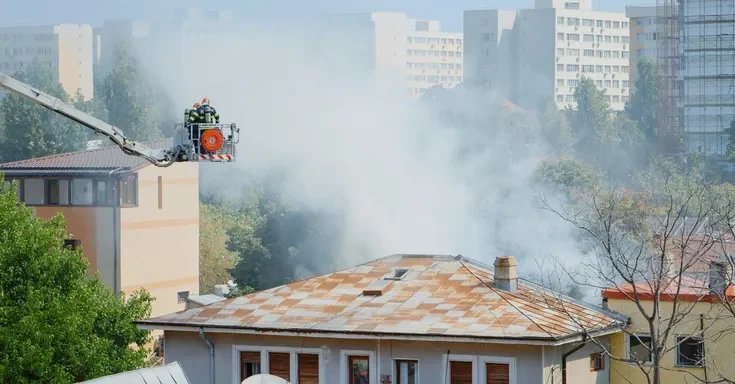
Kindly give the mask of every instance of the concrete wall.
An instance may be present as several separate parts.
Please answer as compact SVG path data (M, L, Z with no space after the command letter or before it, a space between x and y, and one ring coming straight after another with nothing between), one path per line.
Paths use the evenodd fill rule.
M631 86L633 89L637 76L637 64L640 59L646 58L654 62L657 62L657 39L654 41L654 36L657 32L658 27L655 21L657 14L657 6L643 6L641 7L626 7L626 14L630 19L630 76ZM639 50L644 53L644 57L639 57ZM638 39L639 36L644 37L644 39Z
M292 368L295 362L295 353L322 353L320 384L340 384L346 382L347 370L347 355L370 355L370 384L380 384L380 375L391 375L395 384L395 359L419 360L418 383L442 383L447 372L447 355L452 355L451 360L474 359L476 383L481 383L484 375L483 361L495 361L512 362L511 383L517 384L534 383L560 383L560 373L561 354L572 347L567 347L563 350L558 348L534 346L506 345L479 343L452 343L405 341L349 340L212 333L204 334L215 346L216 384L239 384L238 350L254 350L266 351L281 352L292 351ZM192 383L207 383L209 379L209 361L208 348L196 332L179 332L165 331L165 363L179 361ZM595 384L606 384L608 375L607 371L593 373L589 372L589 354L595 351L591 345L570 356L568 368L568 383ZM545 372L551 373L546 381L542 379ZM267 364L262 364L263 373L267 372Z
M700 332L700 316L703 316L705 358L708 380L715 383L725 377L732 379L735 375L735 366L732 362L735 358L735 333L731 332L735 324L735 318L724 310L719 304L702 302L696 303L681 303L676 313L685 313L691 310L673 331L665 347L674 349L677 336L685 336ZM675 349L663 356L661 375L661 383L674 384L696 382L695 376L704 379L705 367L676 367L677 353ZM648 325L634 302L628 300L608 299L609 309L631 316L631 331L643 335L650 334ZM611 383L647 383L646 377L636 365L618 361L612 361ZM620 333L611 338L611 353L618 358L625 359L628 353L628 338L626 334ZM661 302L661 317L668 319L672 314L672 302ZM652 301L642 302L645 310L651 313Z
M69 95L74 96L78 91L86 99L91 99L93 95L93 34L92 27L88 25L63 24L53 27L58 37L58 46L59 80Z
M138 174L138 207L122 209L121 217L120 278L122 291L128 294L145 287L156 299L153 305L153 317L185 309L185 303L177 301L177 292L187 291L191 294L198 294L199 270L199 209L198 200L199 194L198 163L178 163L168 168L161 168L150 166L141 169ZM159 176L161 176L162 200L159 209Z

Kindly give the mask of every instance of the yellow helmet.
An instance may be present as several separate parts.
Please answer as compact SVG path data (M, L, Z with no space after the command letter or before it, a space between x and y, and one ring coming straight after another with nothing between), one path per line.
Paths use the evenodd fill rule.
M200 103L196 102L193 104L193 108L195 108L195 109L200 107Z

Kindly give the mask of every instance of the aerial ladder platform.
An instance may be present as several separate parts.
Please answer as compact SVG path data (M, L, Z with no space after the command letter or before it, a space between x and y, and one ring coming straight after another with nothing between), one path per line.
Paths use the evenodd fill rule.
M0 72L0 88L11 92L91 129L97 133L106 137L118 146L128 155L142 157L158 167L167 167L177 162L234 162L236 158L236 146L239 141L239 129L234 123L228 124L202 123L179 123L175 125L173 143L172 148L156 149L150 148L125 136L123 131L119 128L107 123L33 87ZM188 115L187 109L184 115Z

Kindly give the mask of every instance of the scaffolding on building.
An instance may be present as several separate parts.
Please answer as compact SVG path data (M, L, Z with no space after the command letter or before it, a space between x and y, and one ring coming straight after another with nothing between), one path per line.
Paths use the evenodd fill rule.
M682 135L688 152L698 151L722 158L727 152L728 136L726 131L735 119L735 0L658 0L657 17L659 88L659 129L672 129Z

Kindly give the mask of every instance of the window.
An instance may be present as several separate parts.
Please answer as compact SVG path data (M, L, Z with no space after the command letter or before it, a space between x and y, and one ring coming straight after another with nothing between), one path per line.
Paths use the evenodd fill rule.
M610 65L606 65L605 67L604 65L604 72L607 73L611 73L611 67Z
M617 65L614 65L613 68L613 73L619 73L620 69L621 68Z
M604 370L604 354L602 353L595 353L590 356L590 370L593 371L597 371Z
M602 28L603 26L603 21L601 20L596 20L596 25L598 28Z
M570 26L579 26L580 24L580 19L578 18L567 18L567 25Z
M620 88L620 81L618 80L613 80L612 83L612 87L615 88Z
M290 374L290 353L274 352L269 352L269 374L279 377L287 381L291 381Z
M564 23L564 17L562 16L558 16L557 19L557 24L559 25L563 25Z
M586 42L594 42L595 38L595 36L591 34L584 34L583 37L583 41Z
M96 205L110 205L111 200L110 193L108 189L108 183L103 180L98 180L96 183Z
M123 206L135 206L138 204L137 193L137 175L133 174L123 178L120 182L121 183L120 192L120 204Z
M619 29L620 27L620 22L618 21L614 21L613 24L613 28Z
M612 24L613 23L609 20L607 20L604 22L605 28L611 28Z
M568 87L572 88L576 88L578 86L579 82L579 80L573 79L569 79L568 82Z
M620 99L618 95L613 95L612 98L612 102L615 103L619 103L620 101Z
M77 239L65 239L63 242L63 248L70 248L71 250L75 250L79 247L81 247L81 240Z
M620 58L620 52L618 51L612 51L612 57L618 59L616 58Z
M72 188L72 205L90 205L94 204L94 192L93 188L94 184L92 179L74 179L71 186Z
M613 42L617 44L621 43L620 42L620 36L614 36L613 38Z
M629 44L630 42L630 37L628 36L623 36L621 40L622 43L625 44Z
M583 51L583 55L586 57L594 57L594 50L590 50L586 49Z
M369 357L365 356L348 356L349 378L349 384L362 384L369 383Z
M564 48L557 48L557 56L564 56Z
M603 57L603 51L601 50L597 50L596 53L596 57L601 58Z
M605 80L604 83L604 87L606 88L610 88L611 86L611 80Z
M629 28L629 22L622 22L622 28Z
M244 381L246 379L250 377L261 373L261 353L258 351L253 352L245 351L240 351L240 381Z
M564 64L557 64L557 72L563 72L564 70Z
M573 49L569 48L568 50L567 48L567 56L574 57L579 57L579 49Z
M567 34L567 41L580 41L580 35L578 34Z
M594 73L594 66L592 65L583 65L582 68L582 72L585 73Z
M602 88L603 84L602 80L597 80L596 79L595 84L598 88Z
M629 88L630 86L630 81L628 80L623 80L622 83L623 88Z
M557 79L557 87L563 87L565 83L564 79Z
M603 66L601 65L597 65L595 66L596 70L594 70L598 73L602 73L603 71Z
M565 2L565 8L568 9L579 9L580 6L579 2Z
M510 384L510 368L509 364L495 363L486 363L486 384Z
M41 205L45 204L45 194L44 187L45 183L43 179L37 178L28 178L23 181L23 200L26 204L31 205Z
M626 59L630 58L629 57L629 52L627 51L622 51L621 56L621 58Z
M682 366L702 366L704 362L704 344L701 337L677 337L677 365Z
M297 356L298 384L319 384L319 354L307 354L299 353Z
M564 95L558 95L556 96L556 100L559 104L560 103L564 102Z
M588 27L593 27L594 25L594 20L590 19L583 19L582 21L582 25Z
M628 348L629 360L644 363L651 361L651 336L644 336L628 335Z
M602 43L603 39L603 36L601 35L596 35L596 42L598 43Z
M605 51L604 52L604 58L611 58L612 54L611 55L611 51L607 50Z
M396 365L395 384L418 384L418 361L410 360L397 360Z
M181 304L186 302L189 296L189 291L182 291L177 293L177 303Z
M472 375L473 371L472 366L472 362L468 361L450 361L450 384L473 384Z
M564 33L557 33L557 41L564 41Z
M627 66L622 66L621 68L621 72L624 73L629 73L629 67Z
M607 43L611 43L612 41L612 37L610 36L604 36L604 42Z
M579 72L579 65L573 64L567 64L567 72Z

